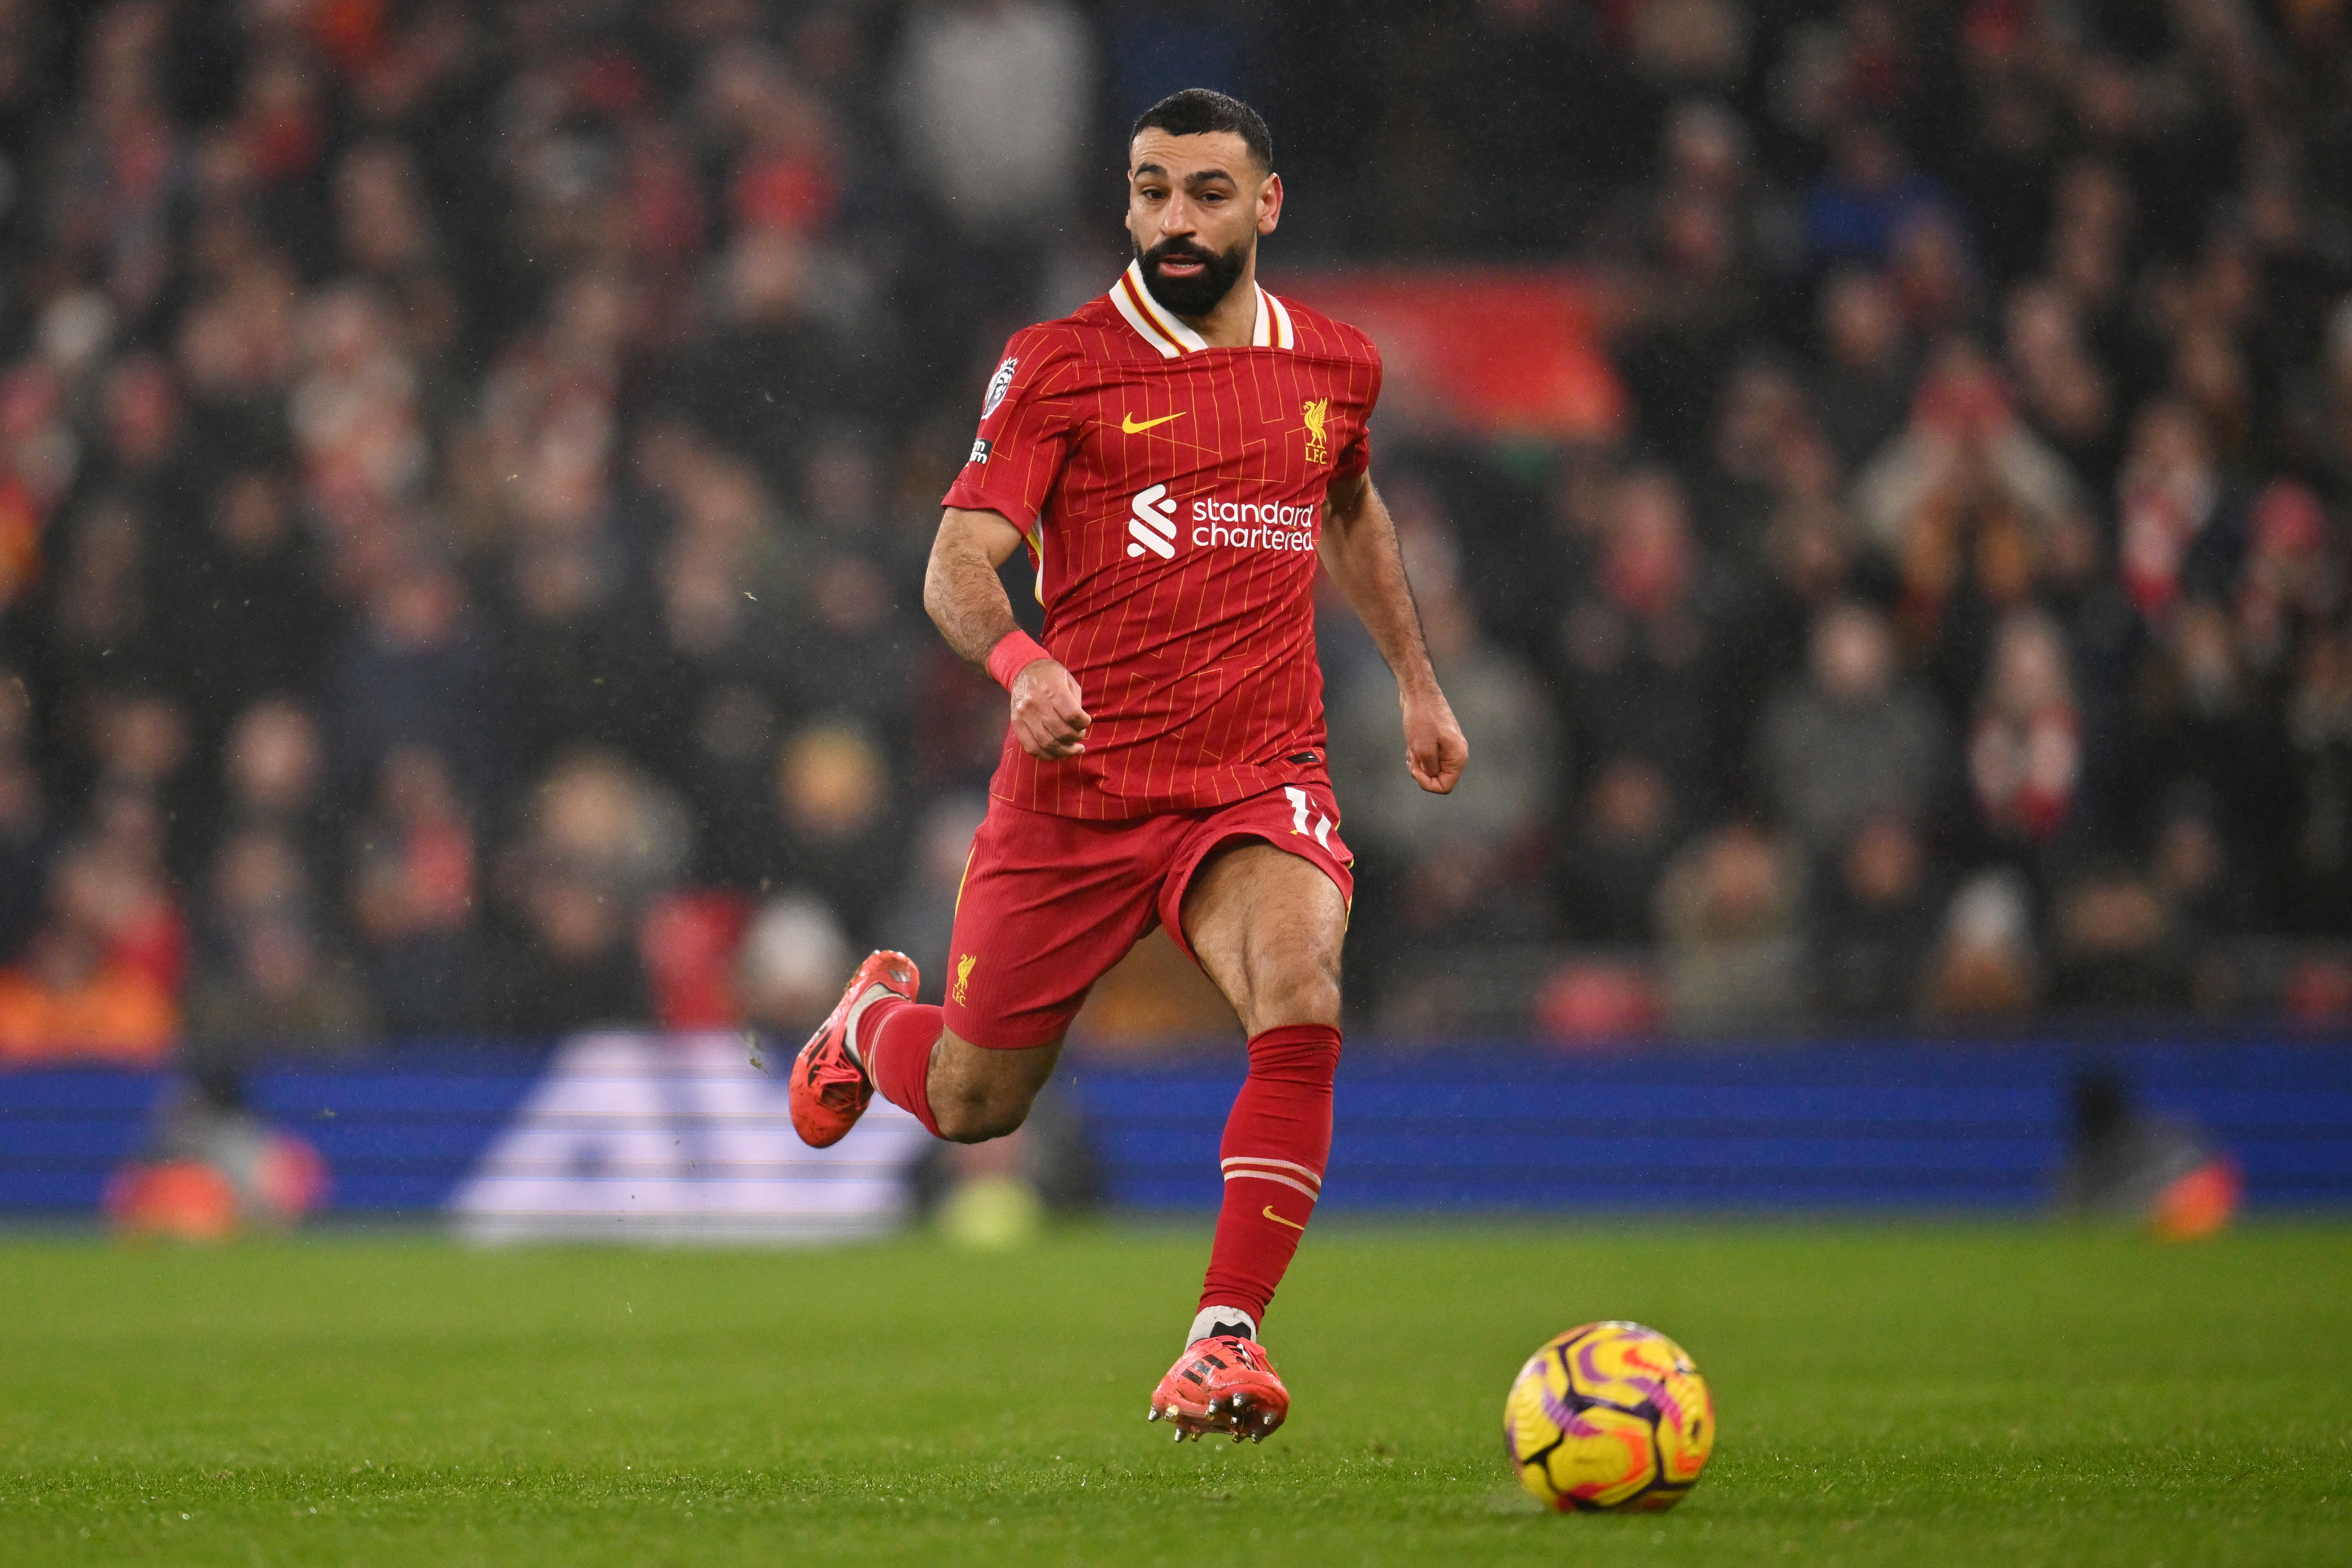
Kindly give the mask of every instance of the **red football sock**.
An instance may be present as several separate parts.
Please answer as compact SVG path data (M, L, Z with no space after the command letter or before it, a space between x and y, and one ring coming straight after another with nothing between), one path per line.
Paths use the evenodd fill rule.
M1200 1305L1242 1307L1259 1321L1294 1255L1317 1200L1331 1141L1333 1086L1342 1039L1337 1027L1301 1024L1269 1029L1249 1039L1249 1071L1229 1116L1221 1147L1224 1194Z
M886 1099L912 1113L936 1138L940 1131L928 1100L927 1079L933 1048L943 1034L943 1008L887 995L869 1005L858 1018L856 1032L858 1053L877 1090Z

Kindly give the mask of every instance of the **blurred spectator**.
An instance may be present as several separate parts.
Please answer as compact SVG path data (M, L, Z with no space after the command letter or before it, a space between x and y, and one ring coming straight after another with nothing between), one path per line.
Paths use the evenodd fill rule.
M19 963L0 972L0 1060L11 1064L91 1057L133 1063L154 1062L171 1047L179 1028L177 1004L167 985L121 951L121 938L145 897L138 867L87 841L62 850L50 871L47 916Z
M1911 644L1925 652L1939 642L1954 605L1979 598L1999 607L2028 597L2053 531L2080 501L2079 484L2060 458L2017 417L1994 368L1972 344L1957 340L1940 352L1921 380L1906 428L1872 458L1853 480L1852 500L1857 520L1902 579L1901 616Z
M1660 191L1642 242L1645 259L1630 328L1614 354L1645 427L1669 459L1690 463L1702 452L1712 399L1693 395L1695 388L1714 388L1756 333L1762 306L1736 214L1726 199L1702 187Z
M1682 808L1664 772L1643 757L1629 754L1612 758L1601 766L1572 813L1561 850L1559 903L1564 930L1580 940L1608 944L1646 943L1653 937L1652 892L1683 827Z
M1819 899L1811 960L1815 1006L1828 1019L1883 1023L1902 1018L1916 1007L1941 910L1930 866L1929 850L1911 824L1897 816L1879 816L1864 820L1849 835L1832 859Z
M1913 167L1906 151L1884 125L1860 117L1847 122L1837 135L1829 171L1810 195L1806 205L1807 241L1815 257L1829 260L1884 261L1894 248L1897 237L1911 220L1943 205L1945 198L1934 181Z
M138 353L117 360L102 383L99 413L104 456L118 480L146 512L165 513L189 482L184 449L180 393L167 365L151 354Z
M419 402L428 405L446 399L451 389L435 384L431 372L444 368L465 327L465 303L448 269L449 258L430 213L424 174L410 146L388 138L363 142L342 155L334 171L332 191L338 251L351 270L383 292L404 357L419 370Z
M773 811L772 763L780 725L793 713L801 691L793 653L804 643L787 537L770 492L749 464L682 434L648 442L638 462L668 503L675 520L655 569L661 659L643 680L648 744L671 759L702 830L705 879L736 887L756 882Z
M500 870L506 917L493 936L481 972L480 1015L494 1029L541 1037L601 1026L645 1026L654 1013L636 942L636 915L648 899L669 885L689 852L688 829L677 802L641 773L611 757L591 753L566 760L542 779L533 795L523 837L509 853Z
M175 587L162 604L167 640L192 656L184 675L192 697L213 715L272 693L317 691L321 661L340 620L340 607L329 596L309 542L299 530L293 497L281 476L267 466L235 467L211 489L203 524L174 558Z
M744 234L719 258L714 301L704 328L675 347L661 370L660 384L667 397L711 436L756 459L769 482L780 483L800 470L810 434L828 419L871 415L890 400L878 353L887 343L872 322L854 333L824 298L821 258L806 240L788 232L756 228Z
M475 620L463 583L451 569L419 555L390 562L382 579L369 589L362 619L346 637L328 672L326 709L337 727L330 746L341 787L348 794L362 789L394 747L405 743L428 743L445 758L467 793L488 795L503 781L507 753L507 702L483 630Z
M1760 557L1766 529L1782 504L1827 504L1835 494L1841 469L1813 418L1802 387L1793 374L1775 360L1758 357L1736 369L1726 386L1709 455L1711 461L1697 493L1702 538L1717 552L1749 563Z
M536 772L570 747L590 744L628 749L646 721L621 591L629 573L617 542L601 529L578 534L525 540L513 552L505 658L519 765L524 772Z
M747 1016L737 976L739 952L754 911L751 900L731 890L701 889L667 891L648 900L638 921L637 947L646 973L655 1024L667 1030L701 1030L734 1026Z
M474 1016L470 941L478 927L476 847L473 826L445 759L428 745L396 746L383 761L373 805L354 834L351 870L351 925L358 936L382 1022L394 1035L446 1033L465 1027Z
M800 89L780 59L761 49L740 43L718 50L701 84L706 119L714 132L739 151L729 193L730 215L741 226L796 233L821 231L832 217L840 198L836 148L822 101Z
M1084 115L1095 76L1087 26L1077 11L1060 0L924 0L910 10L900 38L892 98L908 161L957 226L973 236L1009 230L1027 239L1063 217L1075 195L1075 181L1087 134Z
M2087 1013L2176 1013L2186 1009L2193 998L2191 972L2174 917L2157 885L2127 866L2094 868L2059 893L2054 943L2056 963L2051 1002L2059 1008Z
M2145 656L2137 705L2133 766L2144 789L2149 792L2178 781L2194 781L2227 805L2231 816L2249 823L2275 819L2283 807L2284 750L2276 712L2263 698L2262 672L2249 667L2244 640L2235 635L2226 610L2208 601L2182 605Z
M2045 257L2051 277L2095 330L2112 325L2126 286L2127 245L2134 237L2137 205L2133 189L2111 162L2092 154L2071 160L2055 179Z
M1794 845L1746 822L1735 822L1695 841L1668 867L1656 896L1668 1016L1677 1029L1713 1034L1785 1026L1800 1016L1804 1005L1804 948L1802 930L1807 879L1801 855Z
M1969 237L1954 214L1939 204L1927 204L1905 216L1894 233L1890 257L1890 277L1914 331L1926 341L1983 335L1986 324Z
M1814 620L1806 676L1776 695L1759 729L1758 780L1765 798L1808 847L1827 851L1873 816L1886 815L1918 823L1932 819L1940 803L1949 763L1949 742L1943 721L1927 697L1900 679L1891 630L1877 612L1851 602L1829 607Z
M1990 664L1968 742L1968 770L1979 823L1997 843L2031 849L2052 843L2074 820L2084 775L2085 736L2063 635L2052 618L2039 610L2019 610L2003 621L1996 633Z
M783 742L776 755L769 878L775 885L805 887L820 897L853 933L872 933L876 916L895 880L903 847L889 815L889 776L886 758L864 732L851 725L822 721L796 731Z
M2117 494L2119 573L2135 605L2151 621L2161 621L2183 597L2223 597L2235 574L2244 545L2233 492L2218 465L2203 416L2179 400L2158 399L2146 405L2136 418Z
M2236 595L2236 637L2250 664L2268 676L2281 670L2289 648L2305 636L2330 624L2344 607L2349 584L2343 535L2331 521L2318 496L2305 484L2281 479L2265 488L2252 506L2248 554Z
M2116 465L2115 395L2106 374L2095 360L2076 302L2056 282L2041 280L2013 289L2006 307L2002 356L2018 392L2021 410L2034 429L2063 457L2077 478L2096 488L2111 483Z
M303 307L299 342L302 367L287 406L287 420L308 480L309 493L341 550L353 550L383 510L413 496L425 478L429 453L421 419L416 373L403 349L387 303L373 288L352 282L316 293Z
M1669 472L1646 468L1628 473L1608 487L1602 505L1599 562L1570 598L1554 629L1555 683L1570 699L1570 753L1602 759L1637 753L1661 770L1677 812L1697 815L1717 791L1717 684L1723 644L1705 559L1693 535L1684 489Z
M1930 1017L1958 1023L1983 1024L2023 1015L2033 1006L2041 985L2041 967L2033 929L2031 888L2015 871L2003 868L1979 873L1958 890L1946 911L1940 938L1931 963L1923 998L1924 1009Z
M149 521L124 496L110 493L70 510L53 547L57 568L48 584L47 641L61 679L74 686L93 683L110 671L151 669L163 661L152 600L158 574Z
M211 420L226 428L282 432L276 401L290 384L298 365L296 328L299 283L293 266L281 253L261 247L254 235L231 233L233 239L180 320L174 352L187 388Z
M1634 70L1655 87L1670 90L1727 90L1740 80L1747 64L1750 19L1746 7L1720 0L1651 0L1630 12L1627 48Z
M1714 680L1717 728L1741 737L1765 711L1780 685L1807 663L1814 624L1825 610L1858 593L1880 587L1860 551L1845 516L1832 499L1792 498L1779 505L1761 540L1760 560L1748 563L1723 613L1724 647Z
M152 799L178 776L192 746L185 710L167 690L140 684L104 690L95 696L89 705L90 748L102 784Z
M2229 829L2229 819L2211 791L2192 784L2176 786L2161 805L2148 859L2158 892L2182 930L2182 941L2192 953L2210 957L2214 942L2250 935L2267 923L2263 888ZM2212 999L2210 987L2200 1001Z
M1852 267L1832 273L1821 290L1816 310L1821 354L1813 396L1823 431L1846 468L1855 467L1895 432L1903 422L1915 373L1911 345L1897 300L1883 275Z
M166 789L180 771L188 749L187 729L182 709L163 694L150 690L121 690L104 693L93 701L89 735L96 770L89 786L89 837L117 879L113 884L121 899L112 905L107 929L110 955L145 973L168 993L176 996L185 972L187 928L173 882L171 827L180 815L177 792Z
M223 748L222 763L225 788L223 825L226 828L266 829L284 836L302 861L305 879L314 884L337 858L336 826L325 795L323 742L310 714L299 705L282 700L267 700L243 710L232 723Z
M215 861L210 917L216 955L198 964L184 1012L192 1058L235 1060L254 1050L312 1050L350 1044L370 1033L373 1024L362 990L340 958L324 950L310 877L295 845L278 831L249 826L226 839Z
M757 1029L776 1038L778 1050L790 1053L823 1022L840 997L841 977L856 962L853 951L838 922L821 901L806 895L787 893L768 901L752 921L743 942L739 983L746 1005L747 1020ZM945 938L937 952L944 957Z

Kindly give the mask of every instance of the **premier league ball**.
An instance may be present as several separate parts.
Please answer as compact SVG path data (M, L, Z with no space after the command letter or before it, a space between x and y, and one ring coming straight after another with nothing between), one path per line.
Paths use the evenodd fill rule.
M1507 1454L1528 1490L1559 1511L1654 1511L1672 1508L1694 1486L1711 1452L1717 1432L1711 1394L1690 1357L1667 1337L1634 1322L1604 1321L1575 1328L1549 1341L1522 1368L1507 1396L1503 1422Z

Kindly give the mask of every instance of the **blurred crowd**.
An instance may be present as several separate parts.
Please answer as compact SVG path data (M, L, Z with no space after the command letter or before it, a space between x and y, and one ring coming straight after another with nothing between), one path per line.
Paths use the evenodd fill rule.
M871 942L936 963L1003 727L1003 695L945 652L919 612L921 563L1003 336L1099 292L1124 262L1118 178L1128 120L1174 87L1225 86L1265 110L1293 195L1265 267L1504 260L1574 267L1589 282L1630 412L1613 435L1505 444L1387 420L1375 458L1475 767L1456 798L1423 799L1401 767L1393 685L1342 609L1324 617L1334 765L1362 881L1350 947L1354 1023L1398 1035L1766 1031L2142 1012L2340 1018L2352 1009L2352 8L2342 0L1394 0L1391 3L786 0L0 0L0 1061L448 1034L541 1035L605 1023L803 1029Z

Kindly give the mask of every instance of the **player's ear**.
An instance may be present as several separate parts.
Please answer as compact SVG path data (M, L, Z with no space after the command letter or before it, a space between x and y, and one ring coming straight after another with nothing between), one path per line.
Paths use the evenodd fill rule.
M1279 173L1270 173L1261 186L1257 195L1256 232L1261 235L1272 234L1278 225L1283 198L1283 184Z

